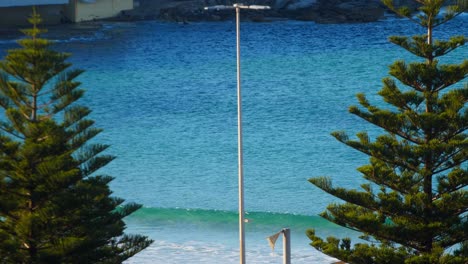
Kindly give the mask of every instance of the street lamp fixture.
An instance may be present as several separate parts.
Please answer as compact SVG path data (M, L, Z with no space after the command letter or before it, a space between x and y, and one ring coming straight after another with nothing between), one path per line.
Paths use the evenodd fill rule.
M210 11L228 10L235 9L236 11L236 40L237 62L237 89L238 123L238 172L239 206L239 225L240 257L240 264L246 264L245 251L245 236L244 225L245 221L244 214L244 197L243 174L243 158L242 123L242 108L241 85L241 75L240 52L240 9L262 10L266 10L270 9L270 6L256 5L245 5L236 3L231 6L219 5L206 7L203 9Z
M231 6L222 5L218 5L206 7L204 7L204 10L208 10L212 11L213 10L217 11L222 10L237 9L243 9L262 10L266 10L271 9L270 6L258 5L245 5L236 3Z

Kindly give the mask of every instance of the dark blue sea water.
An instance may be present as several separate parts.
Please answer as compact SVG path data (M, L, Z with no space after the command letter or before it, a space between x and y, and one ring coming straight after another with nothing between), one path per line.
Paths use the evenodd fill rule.
M155 22L131 23L106 23L101 29L88 29L52 28L49 37L57 40L57 49L73 53L71 63L87 71L80 78L87 93L81 103L93 109L92 117L104 131L95 141L113 145L108 152L119 157L100 172L117 177L111 185L115 195L144 205L144 209L127 219L128 231L149 235L156 242L127 263L238 263L237 206L237 136L235 26L234 22L179 24ZM418 27L406 20L390 19L374 23L341 25L320 25L309 22L287 21L268 23L242 22L242 77L244 121L244 162L246 223L247 259L248 263L281 263L281 244L272 252L265 238L285 227L292 228L292 263L329 263L332 259L312 249L304 233L307 228L316 228L319 234L357 237L356 234L323 221L317 216L330 202L338 202L309 183L306 179L316 176L331 176L335 185L356 189L363 182L356 168L367 163L367 157L339 143L330 136L331 131L344 130L352 134L364 130L375 136L382 132L346 112L349 106L358 104L354 95L363 91L374 104L384 105L377 94L390 63L398 59L416 60L410 54L386 41L389 35L410 35L423 33ZM468 17L464 15L436 30L435 37L440 38L468 33ZM463 47L444 58L442 62L459 62L468 57L468 47ZM6 37L0 41L1 55L14 46L12 39Z

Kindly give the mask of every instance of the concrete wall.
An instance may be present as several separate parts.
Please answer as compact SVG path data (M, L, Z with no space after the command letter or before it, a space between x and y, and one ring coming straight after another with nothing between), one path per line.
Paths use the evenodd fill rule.
M32 6L35 5L37 12L42 16L44 25L58 24L65 22L74 22L91 21L97 19L109 18L119 15L121 11L133 9L133 0L58 0L0 0L0 27L12 27L29 25L27 18L32 14Z
M32 13L32 6L18 6L14 7L0 7L0 27L12 27L29 25L27 20ZM43 25L59 24L64 17L65 5L39 5L41 6L36 6L36 10L41 16L43 20Z
M68 5L68 9L67 16L74 22L88 21L96 19L108 18L116 16L122 12L120 11L133 9L133 0L98 0L92 1L70 0L70 4Z
M21 6L42 5L61 4L68 4L70 0L0 0L0 7L6 7Z

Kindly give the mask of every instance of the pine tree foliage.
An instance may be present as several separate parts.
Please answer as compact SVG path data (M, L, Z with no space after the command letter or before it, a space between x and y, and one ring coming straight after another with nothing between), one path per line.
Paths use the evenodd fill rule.
M468 213L468 139L467 135L468 123L468 85L462 82L468 75L468 61L465 56L459 64L441 64L439 58L464 45L467 40L466 36L454 36L446 40L433 40L433 30L467 10L467 1L419 0L420 6L418 14L411 14L406 7L396 9L391 0L384 0L385 4L397 13L410 19L425 28L425 34L411 37L398 36L390 37L390 41L424 60L417 62L396 61L389 68L390 77L384 79L379 95L391 106L387 109L372 105L363 94L357 95L360 107L351 106L349 112L382 129L386 132L373 140L364 132L357 134L357 139L350 139L343 131L331 134L339 141L369 156L371 163L357 169L369 183L360 185L361 189L347 189L333 186L331 180L326 177L311 178L310 183L345 202L331 205L320 215L333 223L361 232L370 244L360 243L352 244L349 238L341 239L330 237L324 240L316 235L313 229L307 231L313 247L327 254L349 263L468 263ZM440 12L444 6L446 12Z
M142 206L131 203L123 205L123 200L112 196L108 184L114 178L104 175L95 175L96 171L109 163L114 157L103 153L108 147L107 145L87 143L102 131L93 127L94 122L86 117L91 113L89 109L75 103L85 94L76 78L84 71L70 69L71 64L65 61L71 55L54 51L50 48L51 42L39 36L46 31L37 27L42 22L40 17L35 11L29 20L34 28L22 31L27 37L18 41L21 48L8 51L5 60L0 62L0 108L3 115L0 119L0 263L120 263L147 247L152 241L142 235L124 235L125 224L122 219L137 210Z

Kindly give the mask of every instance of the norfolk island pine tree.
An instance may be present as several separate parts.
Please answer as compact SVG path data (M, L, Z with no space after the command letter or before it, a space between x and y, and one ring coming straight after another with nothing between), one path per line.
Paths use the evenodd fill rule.
M438 58L465 44L466 36L454 36L445 41L433 39L433 29L447 22L467 9L467 1L420 0L419 14L411 14L408 8L395 8L392 0L384 0L384 4L400 15L408 18L425 28L425 34L411 37L391 36L389 41L422 58L421 62L396 61L390 67L389 73L393 78L385 78L379 94L391 107L384 109L371 104L362 93L357 96L361 107L351 106L349 112L384 130L384 134L372 141L366 132L357 133L357 140L352 140L343 132L331 133L337 140L369 156L371 163L357 169L368 183L360 185L361 190L333 187L330 179L326 177L311 178L310 183L345 202L330 204L321 216L334 223L360 232L368 243L352 244L350 238L329 237L325 240L317 236L314 229L306 231L312 246L324 253L349 263L468 263L468 223L467 219L468 197L468 140L466 131L468 127L468 109L466 105L468 97L468 84L462 82L468 75L468 62L465 56L459 64L440 64ZM439 12L444 5L446 13Z
M123 199L112 197L108 184L114 178L106 175L97 175L96 171L112 161L115 157L103 154L108 145L88 143L102 131L93 127L94 122L86 117L91 113L87 107L75 104L85 93L76 79L83 71L70 68L71 64L65 61L71 55L54 51L50 47L52 42L39 37L45 30L38 28L42 18L34 11L29 21L33 28L22 31L27 37L18 41L21 48L9 50L4 60L0 62L0 107L3 115L0 119L0 263L121 263L150 245L152 241L145 236L124 234L125 225L123 218L138 210L142 206L134 203L123 204Z

